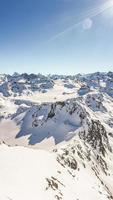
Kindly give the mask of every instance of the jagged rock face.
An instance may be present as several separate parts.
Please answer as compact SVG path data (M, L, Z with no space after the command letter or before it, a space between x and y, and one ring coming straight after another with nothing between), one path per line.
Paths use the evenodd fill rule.
M107 198L111 200L113 199L112 191L109 188L106 183L103 179L104 176L109 178L110 174L108 164L105 157L101 151L99 154L95 154L95 150L90 148L90 145L87 145L87 142L82 140L80 142L76 136L75 139L69 143L69 144L64 146L57 150L54 150L55 154L57 154L56 159L59 164L60 168L60 170L58 170L56 175L52 174L51 177L46 178L47 184L46 190L49 191L54 191L54 194L57 194L57 198L60 199L65 199L62 187L60 186L66 187L68 187L67 186L61 177L63 176L63 173L66 173L74 180L73 185L77 180L77 185L79 185L79 182L80 178L78 174L82 173L82 167L86 173L88 168L89 171L90 169L90 174L93 173L96 178L98 181L97 187L99 191L104 189L105 193L104 194L104 198ZM104 192L100 192L101 196ZM84 197L80 197L80 199L84 199ZM87 180L85 180L85 183L87 183ZM90 185L91 187L91 183L90 181ZM99 197L102 198L102 196ZM81 185L82 186L82 182Z
M18 133L17 137L19 137L24 136L26 132L30 135L29 139L29 143L31 144L38 143L44 139L47 138L53 137L55 141L56 145L57 144L65 140L69 140L70 139L75 135L74 131L75 131L81 127L85 122L87 116L86 113L85 109L81 107L80 103L74 99L70 100L69 100L62 102L58 102L50 104L47 103L40 106L35 106L28 110L26 114L23 119L22 127L20 133ZM29 127L26 122L26 120L29 124Z
M105 90L109 96L110 95L112 98L113 96L113 77L109 79L108 79L106 83L106 87Z
M95 112L96 111L100 111L105 112L106 110L106 109L103 105L104 97L103 99L103 94L101 93L91 93L93 94L88 94L86 97L86 103L89 108L90 106L90 110L91 109Z
M93 148L100 152L104 155L105 155L106 149L106 148L110 149L110 147L108 139L107 133L104 127L100 122L100 121L93 120L92 119L90 123L88 123L88 130L87 132L84 130L83 134L81 134L84 140L88 142Z
M53 88L54 84L52 80L47 77L40 74L37 75L33 74L27 75L29 74L14 74L13 76L7 75L3 78L2 76L0 79L0 91L5 97L12 96L19 96L25 94L30 95L28 94L33 94L31 93L37 91L41 91L45 90L45 93L47 89Z
M8 84L6 82L0 85L0 93L4 94L2 95L6 97L10 96L8 89Z

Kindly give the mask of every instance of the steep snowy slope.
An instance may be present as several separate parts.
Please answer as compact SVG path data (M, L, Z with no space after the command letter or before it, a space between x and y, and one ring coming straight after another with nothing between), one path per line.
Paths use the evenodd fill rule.
M67 144L55 150L51 153L43 150L35 150L29 149L22 147L8 147L4 145L0 145L0 199L3 200L11 199L12 200L36 200L37 198L41 200L55 200L53 199L62 200L74 200L72 199L86 200L90 199L95 200L95 199L104 200L113 199L113 167L112 163L113 161L113 157L112 153L107 149L105 157L101 153L97 154L84 140L81 140L77 135L74 140Z

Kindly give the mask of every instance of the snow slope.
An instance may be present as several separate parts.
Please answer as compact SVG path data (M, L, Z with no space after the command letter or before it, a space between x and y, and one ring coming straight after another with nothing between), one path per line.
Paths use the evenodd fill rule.
M77 137L74 141L67 145L63 145L62 147L57 150L54 150L54 152L49 152L42 150L36 150L28 149L24 147L8 147L4 145L0 145L0 199L3 200L9 199L16 200L29 200L34 199L46 200L44 199L50 200L59 199L66 200L70 199L71 200L75 199L84 200L90 199L94 200L96 199L103 200L112 199L113 191L113 184L112 186L113 178L113 174L112 172L113 168L112 164L113 156L110 152L104 159L101 154L97 155L90 149L90 146L84 146L83 141L79 141Z

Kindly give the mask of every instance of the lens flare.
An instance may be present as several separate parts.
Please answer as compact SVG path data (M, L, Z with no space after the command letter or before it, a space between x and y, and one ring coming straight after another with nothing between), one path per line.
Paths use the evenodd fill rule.
M113 0L111 0L107 1L107 2L96 7L92 7L94 8L87 10L84 14L83 12L82 19L71 26L66 28L66 29L61 32L58 33L48 40L48 42L54 41L55 40L63 36L65 35L63 34L65 34L72 31L77 28L80 24L83 24L84 20L87 19L91 19L104 13L107 12L110 14L112 11L113 13Z

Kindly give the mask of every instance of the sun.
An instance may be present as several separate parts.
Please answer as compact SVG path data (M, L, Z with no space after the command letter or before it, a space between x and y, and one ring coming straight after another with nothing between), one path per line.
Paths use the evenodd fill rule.
M98 11L97 10L97 15L101 14L102 12L105 16L110 17L112 17L113 15L113 0L109 0L107 1L103 4L98 7L97 9Z
M111 17L113 17L113 0L111 0L107 2L106 7L107 15Z
M113 0L111 0L111 4L113 7Z
M111 1L108 1L108 7L111 8L113 7L113 0L109 0Z

